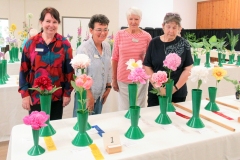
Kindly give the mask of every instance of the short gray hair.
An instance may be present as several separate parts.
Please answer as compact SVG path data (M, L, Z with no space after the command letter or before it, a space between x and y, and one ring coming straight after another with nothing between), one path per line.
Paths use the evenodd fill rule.
M131 9L130 7L126 13L126 17L128 18L128 16L132 15L136 15L140 17L141 20L142 16L142 12L139 8L135 7L131 7Z
M166 13L166 16L165 14L163 25L170 22L174 22L180 26L181 28L181 20L182 20L179 14L177 13L173 13L169 12L171 13Z

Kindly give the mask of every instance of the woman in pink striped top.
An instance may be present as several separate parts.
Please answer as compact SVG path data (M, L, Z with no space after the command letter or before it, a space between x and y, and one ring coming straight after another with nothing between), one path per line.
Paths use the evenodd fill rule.
M112 85L113 89L118 92L118 102L119 100L118 109L121 110L126 110L129 108L128 89L128 83L132 83L127 77L130 72L127 68L126 62L130 59L141 60L143 61L150 41L152 39L150 34L139 28L139 25L141 21L142 16L142 12L138 8L132 7L126 13L128 25L129 27L123 30L120 30L116 35L114 41L113 53L112 58L112 72L113 70L112 79L113 77ZM148 86L147 84L143 85L140 84L138 88L138 100L137 105L141 107L147 107L147 102L146 100L147 96L147 90Z

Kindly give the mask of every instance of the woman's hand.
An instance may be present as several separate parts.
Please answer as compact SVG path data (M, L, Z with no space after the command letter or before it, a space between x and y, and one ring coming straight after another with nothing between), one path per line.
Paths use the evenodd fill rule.
M30 106L34 105L32 103L31 97L29 96L25 97L22 99L22 107L25 109L30 111Z
M112 86L114 90L118 92L119 91L119 87L117 81L118 80L113 80L112 82Z
M67 106L70 102L71 101L71 97L63 97L63 105L62 103L63 107Z
M111 90L111 88L107 88L104 93L102 97L102 104L104 104L105 103L108 96Z

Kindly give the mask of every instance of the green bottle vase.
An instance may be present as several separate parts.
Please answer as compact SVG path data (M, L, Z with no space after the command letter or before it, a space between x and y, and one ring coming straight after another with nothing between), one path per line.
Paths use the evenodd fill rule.
M9 75L7 73L7 60L2 60L3 66L3 76L5 81L8 81Z
M218 52L218 66L220 67L224 66L222 64L222 53Z
M234 62L235 54L234 53L229 55L229 59L228 64L233 64Z
M206 68L210 68L210 53L208 51L205 56L206 56L206 61L204 65Z
M217 89L216 87L208 87L209 98L210 100L208 104L206 105L205 109L211 111L219 111L220 110L218 106L215 101L216 97Z
M37 156L43 154L45 151L45 149L39 145L39 130L33 130L32 128L32 133L33 137L34 145L27 153L29 154L27 155L33 156Z
M171 124L172 122L168 115L167 114L168 98L167 96L158 96L158 98L160 106L160 113L156 119L155 122L159 124Z
M140 139L144 137L144 135L141 130L138 126L139 117L140 113L140 107L138 106L130 106L131 121L131 125L130 127L125 134L125 138L126 137L130 139Z
M226 54L222 54L221 61L221 63L226 63L225 57L226 59Z
M172 93L174 82L171 78L165 85L166 85L166 95L168 98L168 103L167 112L175 112L176 109L175 108L172 103Z
M4 76L5 78L4 73L4 66L3 68L4 65L3 60L0 60L0 85L6 84L5 80Z
M200 64L200 60L202 59L198 58L198 55L196 54L194 54L194 61L193 65L195 66L199 66Z
M18 57L19 55L19 48L18 47L14 47L14 61L16 62L20 61Z
M82 95L82 99L80 93L77 91L76 94L78 100L83 99L86 99L87 97L87 91L85 90L83 90ZM83 105L78 101L77 104L78 110L81 109L86 109L86 103L83 104ZM79 121L76 121L78 122L74 125L73 129L76 131L80 130L79 129L79 124L78 126ZM87 122L87 128L85 129L90 130L91 129L91 125Z
M86 131L88 119L88 114L89 112L87 111L83 112L79 111L77 112L78 126L79 130L77 134L73 140L72 139L72 144L75 146L79 146L83 147L84 146L88 146L93 143L93 141L87 133Z
M240 54L239 56L238 54L237 59L236 65L239 66L240 66Z
M128 84L129 101L129 106L136 106L137 104L136 105L137 101L137 98L138 88L137 84L133 83L135 84ZM129 109L128 110L126 114L125 113L125 118L126 118L130 119L131 117L131 115Z
M10 59L8 63L14 63L14 47L12 47L9 51L9 55Z
M202 94L202 90L198 89L192 89L192 112L193 116L191 118L187 123L187 126L194 128L201 128L205 127L205 126L200 118L199 112L200 113L201 100Z
M43 111L47 114L50 115L51 109L51 104L52 94L48 95L40 95L40 101L41 111ZM56 132L55 130L50 123L50 119L48 119L46 123L48 125L40 129L40 136L43 137L51 136L55 134Z

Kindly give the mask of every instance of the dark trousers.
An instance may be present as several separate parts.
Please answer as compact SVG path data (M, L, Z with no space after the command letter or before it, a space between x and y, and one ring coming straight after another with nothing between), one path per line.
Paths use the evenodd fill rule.
M52 102L51 103L51 107L50 116L50 120L55 120L62 119L63 111L63 105L62 107L63 101L54 101ZM31 111L30 109L29 114L33 111L41 111L41 109L40 104L36 104L36 105L31 106Z
M148 98L147 103L148 101L148 107L159 106L159 102L158 97L156 94L151 94L153 93L148 92ZM184 102L186 99L186 97L172 97L172 102L176 103L179 102Z

